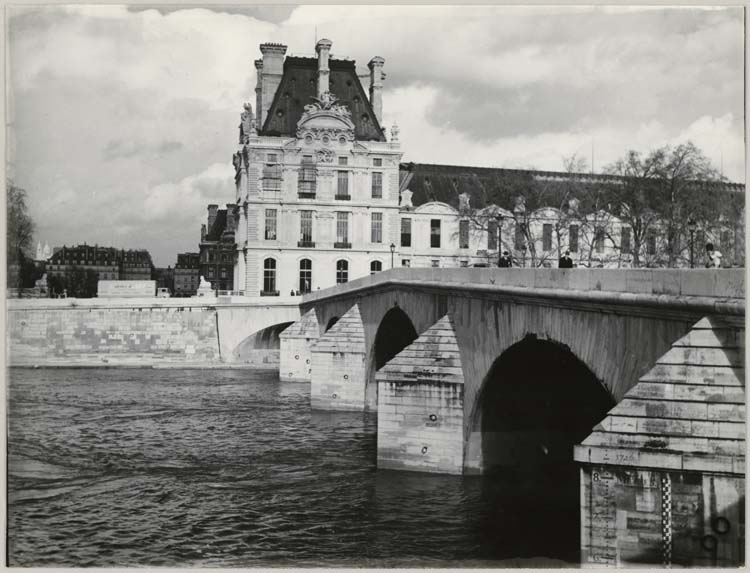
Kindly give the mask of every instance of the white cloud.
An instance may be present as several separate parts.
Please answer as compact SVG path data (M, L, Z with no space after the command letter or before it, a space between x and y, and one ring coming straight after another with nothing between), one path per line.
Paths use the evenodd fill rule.
M356 59L361 72L375 54L386 58L385 125L398 121L406 160L436 163L560 169L563 156L576 152L590 159L593 138L597 169L633 148L643 150L692 139L718 166L722 155L726 176L744 182L743 18L741 8L714 10L635 7L359 6L299 6L281 23L262 22L248 13L230 13L207 8L130 10L122 6L77 6L10 8L9 37L10 172L28 192L40 239L56 244L88 241L151 249L159 265L173 264L175 252L196 249L207 202L223 204L234 201L231 161L242 102L255 100L255 60L260 42L287 42L290 53L313 54L315 35L332 39L334 54Z

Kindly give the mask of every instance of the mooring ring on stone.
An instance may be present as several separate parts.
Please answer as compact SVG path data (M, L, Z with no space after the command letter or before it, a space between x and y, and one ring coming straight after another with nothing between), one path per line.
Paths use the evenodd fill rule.
M299 355L295 355L295 360L299 360Z
M426 454L428 450L427 446L423 446L421 450L422 454Z
M429 417L430 421L434 421L433 422L437 420L437 416L434 414L430 414Z
M719 534L725 534L729 532L731 528L731 525L728 519L722 516L714 517L711 522L711 526L713 531Z
M337 398L337 394L335 392L333 395L332 393L332 398L335 398L333 399Z
M711 535L705 535L701 540L701 546L707 551L712 552L716 550L718 542L715 536Z
M349 376L348 378L348 374L346 374L342 377L346 380L348 380Z

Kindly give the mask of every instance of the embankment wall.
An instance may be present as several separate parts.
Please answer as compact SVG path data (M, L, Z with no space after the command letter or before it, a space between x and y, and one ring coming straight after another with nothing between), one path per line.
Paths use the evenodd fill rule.
M253 336L258 332L278 324L292 322L300 317L296 299L270 301L199 299L150 299L121 299L9 300L7 307L7 337L8 363L12 366L102 366L206 365L239 364L271 368L279 366L278 335L275 344L255 344Z

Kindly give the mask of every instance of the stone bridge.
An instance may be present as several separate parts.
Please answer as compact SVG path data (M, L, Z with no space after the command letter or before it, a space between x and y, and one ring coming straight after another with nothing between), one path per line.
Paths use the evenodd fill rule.
M535 475L555 473L561 481L574 480L580 511L582 561L595 563L660 562L713 565L739 562L740 505L744 504L744 270L700 270L394 269L303 297L300 320L281 334L280 378L310 380L313 409L378 411L378 468L462 474L524 469ZM675 513L675 531L662 528L664 507L684 507L680 503L700 504L700 525ZM710 529L720 517L720 528L734 528L728 537ZM643 523L642 532L622 523ZM684 541L673 546L673 534Z

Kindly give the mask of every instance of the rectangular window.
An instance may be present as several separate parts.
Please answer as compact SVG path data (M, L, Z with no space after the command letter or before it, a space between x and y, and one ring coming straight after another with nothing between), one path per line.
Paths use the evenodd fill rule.
M430 243L432 248L440 248L441 238L441 228L440 230L441 223L439 219L432 219L430 222Z
M439 259L435 259L431 260L431 267L434 268L438 268L440 267L440 263Z
M349 212L336 212L336 245L341 246L348 245L348 220Z
M552 224L543 224L543 250L548 251L552 250L552 234L553 228Z
M308 210L302 210L300 213L300 243L299 247L310 247L314 246L312 236L312 222L313 212Z
M631 228L623 226L621 229L621 254L631 254Z
M381 167L382 165L382 158L373 158L373 166L377 167Z
M220 278L224 278L223 279L227 278L227 270L223 268L221 269L220 270Z
M349 165L348 164L348 157L338 157L338 165L343 166Z
M336 199L350 199L349 192L348 184L349 180L349 173L346 171L337 171L337 186Z
M498 225L497 221L493 220L489 220L487 229L488 235L488 250L494 250L498 248Z
M579 229L578 225L570 225L569 230L569 249L571 253L578 253L578 247Z
M516 223L515 230L515 242L514 247L516 250L520 250L524 248L525 244L525 240L524 227L522 223Z
M595 252L599 253L603 253L604 249L604 245L605 233L604 229L601 227L597 227L595 230L595 235L594 244Z
M382 213L371 213L371 243L382 243Z
M411 225L412 221L411 218L401 218L401 246L406 247L411 247Z
M312 155L303 156L300 168L298 186L298 191L301 197L306 198L314 198L316 190L316 181L317 173L314 161Z
M382 198L382 172L372 172L372 198Z
M281 164L278 164L278 157L276 153L268 153L266 162L263 167L262 180L262 189L266 192L277 192L281 190L282 172Z
M460 220L459 223L459 248L465 249L469 247L469 220Z
M265 209L265 240L277 240L277 209Z
M646 241L647 243L647 255L656 255L656 236L653 234L649 234Z
M402 267L410 267L410 259L402 259L401 263L402 265Z
M460 267L468 267L468 261L466 260L461 260L460 263Z

